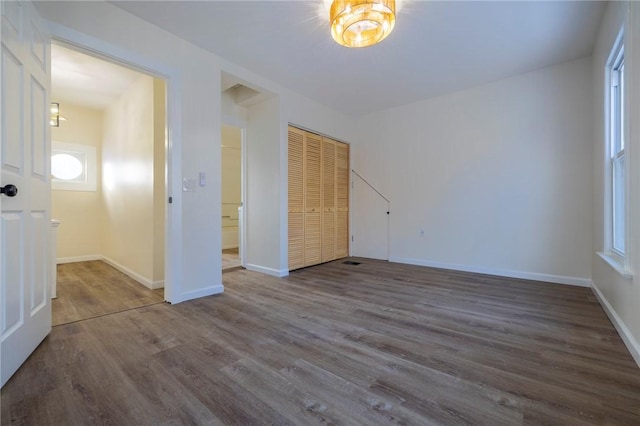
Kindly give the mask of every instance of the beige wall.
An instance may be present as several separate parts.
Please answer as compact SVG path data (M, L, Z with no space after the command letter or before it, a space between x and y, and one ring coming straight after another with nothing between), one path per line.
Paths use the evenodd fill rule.
M57 258L63 260L80 260L98 257L102 251L102 241L103 217L101 195L101 185L98 178L97 191L72 191L52 190L52 218L60 220L61 224L58 229L57 250ZM65 103L60 103L61 113L67 120L61 122L60 127L52 127L51 137L53 141L89 145L95 147L97 152L97 176L101 174L101 158L102 122L103 116L102 111Z
M165 187L165 82L143 75L116 103L104 111L66 104L61 105L62 115L67 119L57 128L52 128L52 141L83 144L97 147L97 191L68 191L54 190L52 198L53 218L62 221L58 231L57 252L58 262L78 261L103 258L148 286L161 287L164 279Z
M153 259L153 282L164 281L165 239L165 210L167 195L166 197L165 169L166 137L165 133L166 125L166 90L164 80L153 79L153 118L154 140L154 202Z
M154 272L154 255L156 251L154 245L155 214L154 193L154 110L153 105L154 89L153 78L143 75L115 102L105 110L103 132L102 156L103 164L102 184L105 212L103 254L107 260L119 267L136 275L148 282L157 281Z
M238 247L239 236L237 208L241 205L241 148L242 142L241 129L234 127L223 125L222 130L221 166L222 176L222 248L234 248Z

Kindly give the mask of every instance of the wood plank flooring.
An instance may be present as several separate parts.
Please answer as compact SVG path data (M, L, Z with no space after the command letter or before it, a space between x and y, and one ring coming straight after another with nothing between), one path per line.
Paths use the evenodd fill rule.
M62 264L57 266L57 298L52 300L52 322L54 326L71 322L123 311L165 301L164 300L164 289L151 290L102 261L82 262Z
M223 271L235 268L241 267L241 263L238 248L231 249L222 249L222 267Z
M287 278L275 278L244 270L224 274L225 294L173 305L159 304L57 327L2 390L2 424L47 425L105 424L126 425L167 424L292 425L331 424L482 425L640 425L640 371L589 289L418 267L357 258L362 264L353 267L338 261L294 272Z

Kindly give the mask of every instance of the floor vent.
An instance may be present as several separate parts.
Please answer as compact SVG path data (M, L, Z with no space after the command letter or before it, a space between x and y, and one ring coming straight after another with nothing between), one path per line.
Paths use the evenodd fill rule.
M343 264L350 265L360 265L361 263L362 262L350 261L349 260L344 262L343 263Z

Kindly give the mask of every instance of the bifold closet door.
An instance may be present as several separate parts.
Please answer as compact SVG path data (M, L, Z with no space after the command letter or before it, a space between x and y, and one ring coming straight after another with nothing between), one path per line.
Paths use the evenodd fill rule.
M289 270L310 266L348 256L349 250L349 151L348 145L308 132L289 126L288 137L288 240Z
M322 261L327 262L336 259L336 142L323 137L322 148Z
M321 169L322 147L322 137L312 133L306 132L305 136L304 165L304 170L305 180L304 187L305 191L304 198L304 262L305 266L315 265L322 262L321 209L322 205L321 192Z
M349 145L342 143L336 143L336 214L336 258L342 258L349 256Z
M305 132L294 128L290 127L288 133L288 246L288 266L291 271L305 266L304 259L304 162L304 144Z

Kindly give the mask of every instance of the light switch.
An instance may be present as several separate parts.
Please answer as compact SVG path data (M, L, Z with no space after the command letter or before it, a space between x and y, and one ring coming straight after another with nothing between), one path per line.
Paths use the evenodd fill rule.
M204 172L199 172L199 185L202 187L206 186L206 173Z

